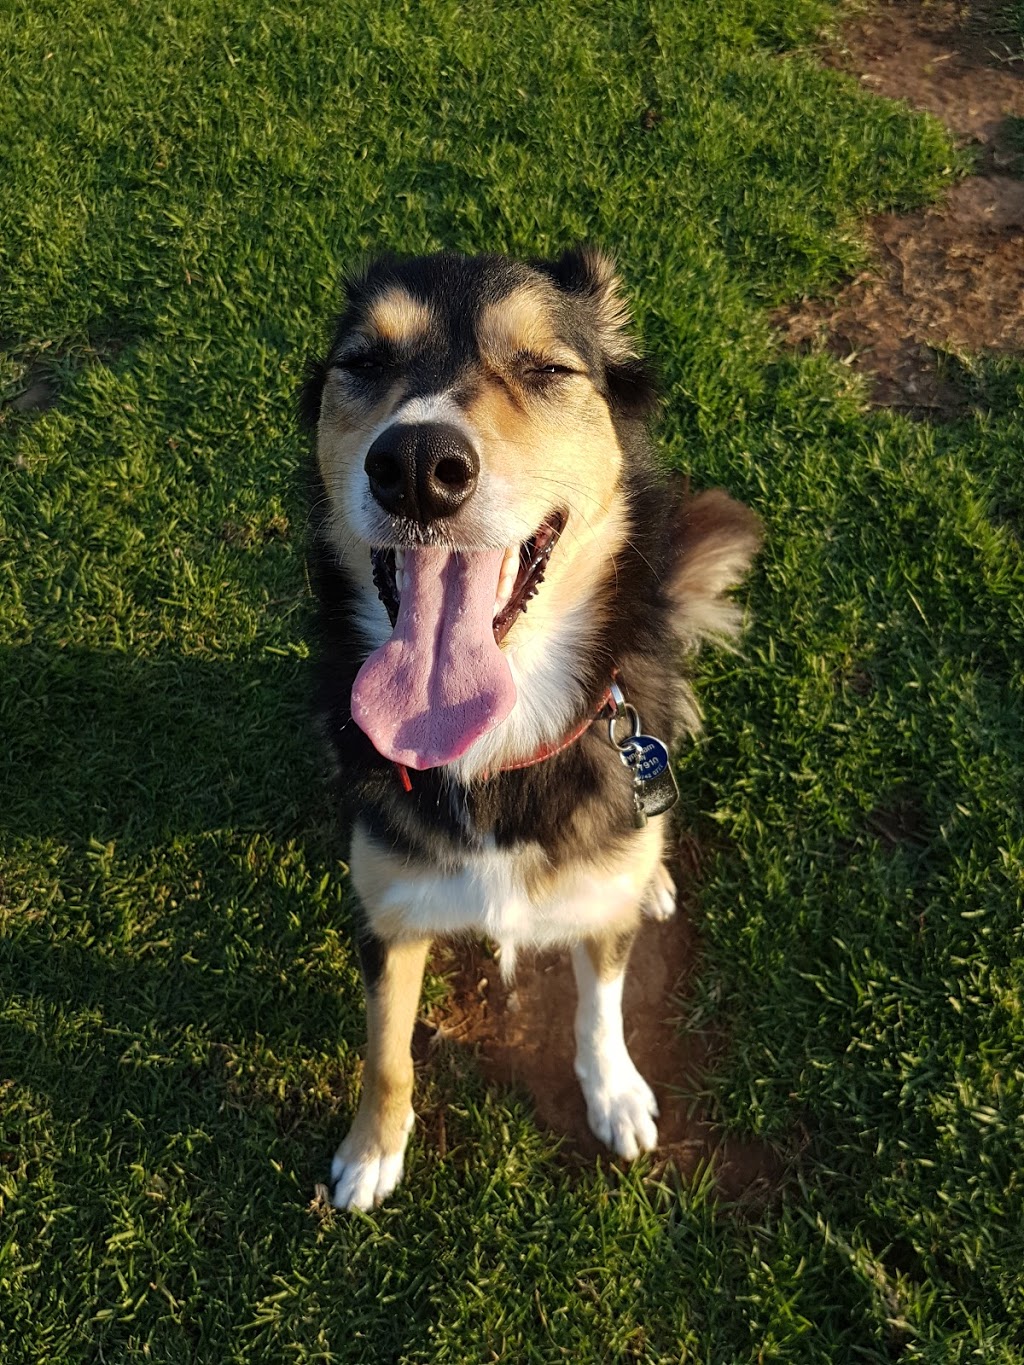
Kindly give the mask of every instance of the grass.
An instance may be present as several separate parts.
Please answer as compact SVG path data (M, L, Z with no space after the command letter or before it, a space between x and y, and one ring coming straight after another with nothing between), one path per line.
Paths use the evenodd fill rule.
M3 879L0 903L0 1351L7 1362L353 1361L1019 1362L1024 1359L1024 1017L1022 1013L1024 370L1016 360L974 363L975 413L943 428L868 410L856 378L825 357L780 355L766 320L771 305L834 285L864 261L860 217L929 201L960 166L940 127L819 68L804 49L832 9L816 0L716 0L497 7L478 0L368 5L225 0L9 0L0 18L0 393L0 701ZM792 1165L785 1198L768 1208L721 1208L709 1180L652 1179L647 1168L569 1170L520 1097L483 1087L467 1059L450 1056L421 1079L421 1109L448 1102L447 1153L418 1135L403 1188L375 1216L344 1219L309 1205L354 1102L362 1026L347 889L305 712L308 611L294 393L305 356L321 337L340 265L374 246L549 251L583 237L615 249L664 380L666 456L702 484L722 482L765 516L771 537L748 595L754 621L743 660L709 656L700 667L709 735L682 759L683 819L708 852L694 911L704 951L684 1022L725 1038L704 1098L727 1129L773 1142Z

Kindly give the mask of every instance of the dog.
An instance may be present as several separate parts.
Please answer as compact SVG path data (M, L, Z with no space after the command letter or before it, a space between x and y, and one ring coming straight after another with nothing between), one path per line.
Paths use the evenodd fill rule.
M397 1187L413 1122L411 1041L428 949L435 937L475 934L496 942L507 979L522 948L569 947L578 990L575 1067L594 1134L627 1160L657 1145L657 1104L624 1043L621 1002L627 959L644 912L663 918L675 909L675 887L664 862L673 781L666 751L701 724L699 707L682 665L704 639L734 640L743 615L726 593L742 579L761 543L759 519L719 489L695 494L658 464L647 429L658 402L614 262L600 250L579 247L549 261L443 253L409 259L378 257L344 282L344 306L324 358L308 365L300 408L315 449L311 555L321 634L315 710L336 769L351 842L349 868L359 905L357 945L366 992L368 1039L359 1109L331 1167L335 1207L368 1210Z

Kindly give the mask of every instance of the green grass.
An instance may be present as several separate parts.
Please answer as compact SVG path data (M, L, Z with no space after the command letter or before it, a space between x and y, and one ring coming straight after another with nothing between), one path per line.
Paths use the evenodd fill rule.
M825 357L780 355L765 319L772 304L829 289L864 261L861 216L932 199L960 165L939 125L870 96L801 52L832 9L813 0L689 0L496 7L482 0L284 5L258 0L9 0L0 17L0 387L12 401L45 379L57 397L45 412L3 407L0 434L0 783L4 856L0 902L0 1352L5 1362L366 1361L1017 1362L1024 1360L1024 929L1024 706L1024 370L1016 360L971 365L976 414L941 428L867 410L858 381ZM403 1187L373 1218L341 1218L308 1207L354 1102L362 1027L348 894L306 715L308 606L294 393L304 358L320 339L340 266L373 247L549 252L581 237L615 249L666 384L666 455L700 484L722 482L761 511L771 535L748 595L754 621L743 660L708 656L700 671L709 735L682 759L683 819L709 853L694 911L704 951L684 1022L725 1039L705 1096L724 1126L771 1141L793 1163L785 1198L770 1209L719 1207L711 1184L566 1167L520 1097L483 1087L466 1058L448 1057L421 1078L421 1109L448 1102L447 1154L418 1134Z

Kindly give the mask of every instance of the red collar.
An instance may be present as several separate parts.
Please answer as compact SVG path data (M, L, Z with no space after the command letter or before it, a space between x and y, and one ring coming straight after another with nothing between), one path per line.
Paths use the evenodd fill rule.
M498 773L522 769L538 764L563 751L579 740L613 701L612 690L610 686L605 691L593 713L589 716L562 740L543 745L527 758L508 764L496 770ZM412 792L411 780L407 766L395 763L394 767L405 792ZM481 775L483 780L489 779L494 773L486 772Z

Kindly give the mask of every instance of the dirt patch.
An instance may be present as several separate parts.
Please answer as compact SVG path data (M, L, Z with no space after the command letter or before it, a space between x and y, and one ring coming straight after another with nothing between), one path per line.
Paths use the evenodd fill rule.
M1003 19L1007 0L889 0L852 17L844 24L840 44L823 56L826 64L856 74L867 88L888 98L905 100L914 107L935 114L960 140L977 143L983 154L982 170L1016 170L1023 151L1008 120L1024 117L1024 44Z
M0 425L8 412L22 414L46 411L56 404L58 395L55 379L48 370L37 364L27 364L11 360L0 347Z
M47 376L31 377L24 387L10 401L10 406L15 412L44 411L54 406L57 400L56 389Z
M936 416L954 416L968 405L968 396L942 353L965 354L1024 350L1024 228L1024 181L994 177L972 177L956 185L938 207L907 216L882 215L868 227L877 252L877 266L853 279L833 301L808 300L775 316L787 343L798 347L822 345L856 369L872 376L874 402Z
M1019 119L1024 119L1024 50L1000 32L1000 3L957 4L947 0L894 0L849 20L838 48L824 54L827 64L856 73L874 93L905 100L940 117L961 140L977 145L982 173L956 184L940 204L912 215L881 215L868 225L877 263L849 283L833 301L807 300L777 313L774 320L788 343L800 347L821 345L872 378L875 402L939 418L957 415L969 402L954 365L943 364L942 355L1024 350L1024 182L1007 172L1024 170Z
M576 992L568 953L523 954L511 989L501 983L496 959L478 943L448 943L435 950L432 968L449 979L449 997L428 1021L436 1031L430 1046L470 1048L488 1081L519 1087L530 1093L540 1126L567 1138L566 1154L587 1163L609 1154L588 1129L584 1100L573 1071L573 1026ZM672 1002L684 997L698 958L695 936L684 906L667 923L645 921L630 960L624 997L625 1038L634 1061L655 1092L660 1108L657 1166L674 1168L687 1178L709 1163L720 1193L730 1201L763 1202L778 1187L786 1165L779 1154L765 1144L725 1137L692 1106L692 1093L709 1066L712 1038L682 1031Z

